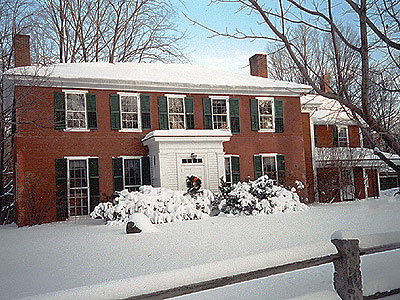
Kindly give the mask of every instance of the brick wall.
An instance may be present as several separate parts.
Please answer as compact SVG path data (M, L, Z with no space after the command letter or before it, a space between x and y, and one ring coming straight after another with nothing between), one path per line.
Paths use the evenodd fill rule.
M144 130L138 133L119 132L111 129L109 95L121 91L95 90L87 91L96 94L97 102L98 129L87 132L70 132L54 129L54 105L53 92L62 90L55 88L38 88L29 90L29 95L25 95L26 89L22 87L17 87L16 92L17 99L23 99L29 106L19 105L17 112L19 120L35 120L35 125L28 122L18 125L16 141L18 202L20 200L20 224L26 223L23 205L27 198L27 186L34 186L39 190L47 190L51 196L48 201L50 207L48 221L56 220L55 203L55 194L56 190L55 181L55 160L67 156L97 156L99 160L100 182L100 194L111 195L113 190L112 157L124 155L144 155L148 154L148 149L142 145L141 140L150 130ZM250 113L250 96L229 95L240 100L241 133L232 135L231 141L224 143L224 151L228 154L240 154L241 176L243 181L249 176L254 178L253 155L260 153L279 153L285 155L286 165L286 176L290 185L296 179L306 182L302 122L299 97L278 97L284 101L284 112L285 131L281 133L261 133L251 130ZM191 94L185 95L194 98L195 116L195 129L204 129L202 99L209 95ZM159 129L159 124L157 96L165 93L146 93L151 95L151 104L152 130Z

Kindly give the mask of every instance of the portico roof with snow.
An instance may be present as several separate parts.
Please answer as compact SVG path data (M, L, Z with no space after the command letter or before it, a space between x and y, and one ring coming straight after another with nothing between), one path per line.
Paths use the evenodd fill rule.
M240 95L285 96L298 96L307 93L311 90L310 86L296 83L235 73L213 67L184 64L138 63L113 63L98 62L94 63L75 63L57 64L47 67L31 66L15 68L6 72L8 78L24 81L34 78L43 78L40 83L45 86L56 86L64 88L111 89L146 92L197 93Z

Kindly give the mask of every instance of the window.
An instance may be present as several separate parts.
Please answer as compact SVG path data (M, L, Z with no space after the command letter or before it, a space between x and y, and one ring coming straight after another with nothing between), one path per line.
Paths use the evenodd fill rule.
M277 170L276 165L275 156L271 157L263 157L262 159L263 175L266 175L271 179L275 181L277 180Z
M202 158L190 158L188 159L182 159L182 163L185 164L202 164L203 162Z
M121 92L116 94L110 94L110 110L111 130L130 131L140 131L143 129L151 129L151 100L150 95L146 94L130 93L125 93Z
M284 155L280 154L260 154L254 156L254 175L255 179L256 179L264 175L266 175L276 183L281 184L285 184L285 160Z
M131 94L121 94L120 96L121 108L121 121L122 125L121 128L124 129L139 129L139 106L138 95Z
M251 128L252 130L256 131L273 132L280 133L284 132L284 103L282 99L278 99L273 97L261 97L254 99L250 99Z
M239 156L235 155L227 155L229 156L225 156L224 160L225 164L225 180L226 184L230 186L230 185L238 183L241 179L240 170L240 161Z
M130 190L128 191L138 190L139 186L143 185L142 184L142 177L141 175L142 173L141 158L125 158L123 159L124 163L124 188Z
M68 193L69 215L72 216L87 215L89 211L89 191L88 186L87 159L77 159L75 160L69 160L68 169L69 186Z
M273 102L273 98L260 98L259 100L258 98L259 114L260 130L273 130L274 128L274 121Z
M142 185L151 185L151 171L150 156L122 156L112 158L113 164L113 181L114 191L121 191L127 189L130 191L137 190Z
M225 157L225 180L227 185L231 185L232 183L232 177L231 162L231 158L229 157Z
M87 93L87 91L75 90L65 90L62 92L54 92L54 113L55 129L66 129L72 131L79 131L91 129L97 129L97 113L96 94L91 93Z
M85 93L77 92L66 92L66 111L67 129L86 129L86 104Z
M167 97L168 101L168 106L169 124L169 128L172 129L185 129L185 113L184 96L169 96Z
M347 127L339 127L338 130L338 147L348 147L348 140Z
M227 98L211 98L212 104L212 111L213 129L229 129L229 124Z

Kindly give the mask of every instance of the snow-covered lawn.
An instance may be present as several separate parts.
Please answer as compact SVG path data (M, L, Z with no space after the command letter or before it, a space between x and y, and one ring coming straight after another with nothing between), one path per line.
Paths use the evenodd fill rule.
M335 204L313 206L309 210L291 213L250 217L213 217L198 221L179 222L156 225L160 232L126 235L120 226L105 226L99 221L80 219L31 227L0 226L0 299L31 297L38 299L98 299L130 297L140 291L150 291L155 288L171 286L175 283L185 283L195 279L256 268L306 255L335 253L335 249L329 242L332 232L341 229L351 231L358 235L396 231L400 231L400 199L384 198L378 200L369 200ZM326 299L332 292L332 264L294 272L193 295L181 297L181 299L289 299L314 294ZM363 257L363 272L366 294L373 292L378 288L399 288L400 278L400 262L400 250Z

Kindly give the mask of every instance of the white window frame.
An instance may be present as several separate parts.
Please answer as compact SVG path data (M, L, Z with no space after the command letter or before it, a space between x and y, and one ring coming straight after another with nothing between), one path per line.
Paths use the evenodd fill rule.
M231 130L230 121L230 115L229 100L229 96L210 96L211 106L212 127L213 130ZM225 100L226 106L227 125L227 128L225 129L215 129L214 126L214 119L213 104L213 100ZM219 115L223 115L221 114L216 114Z
M89 158L97 158L99 157L81 156L67 156L63 158L67 160L67 192L68 212L68 216L71 217L70 214L70 161L73 160L85 160L86 162L86 169L87 183L87 187L88 193L87 191L88 199L88 216L90 213L90 192L89 171ZM75 216L73 217L77 217L79 216Z
M183 108L184 124L184 128L178 129L173 129L175 130L183 130L187 129L186 126L186 112L185 101L186 95L178 94L165 94L165 97L167 97L167 103L168 121L168 126L169 130L174 128L170 128L170 119L169 104L170 98L181 98L183 103ZM174 113L172 114L174 115L178 115L180 114Z
M349 147L349 137L348 126L337 126L338 132L338 147L344 148ZM346 146L341 146L340 143L340 131L343 129L347 130L346 131Z
M120 158L122 158L123 179L123 189L134 188L139 187L143 185L142 166L142 157L144 156L120 156ZM131 160L133 159L137 159L139 160L140 168L140 185L130 186L126 186L125 183L125 160Z
M226 184L232 185L233 183L233 177L232 166L232 162L231 158L234 157L239 157L237 158L241 157L239 155L231 154L228 154L224 155L224 176ZM231 181L229 182L227 181L226 176L226 170L225 159L228 158L229 158L230 164L230 169Z
M119 97L120 115L120 124L121 130L120 128L119 132L141 132L142 130L141 118L140 93L132 93L122 92L118 92ZM132 96L136 97L137 101L138 117L138 128L123 128L122 113L122 109L121 96Z
M257 131L262 132L275 132L275 110L274 101L274 97L256 97L257 101L258 117L259 128L261 128ZM260 101L271 101L272 115L272 128L266 129L262 129L261 126L261 120L260 105Z
M273 157L274 159L276 174L276 180L273 180L275 184L279 183L279 175L277 163L277 155L280 153L260 153L255 155L261 155L261 160L262 174L265 175L264 172L264 158L269 157Z
M87 109L86 104L87 100L86 96L88 92L89 91L77 90L62 90L65 96L65 123L66 129L65 127L64 131L77 132L88 132L91 130L89 129L88 128ZM68 121L67 116L68 108L67 110L68 104L68 99L67 95L70 94L83 94L84 96L84 105L85 119L85 123L86 127L84 128L76 128L68 127Z

